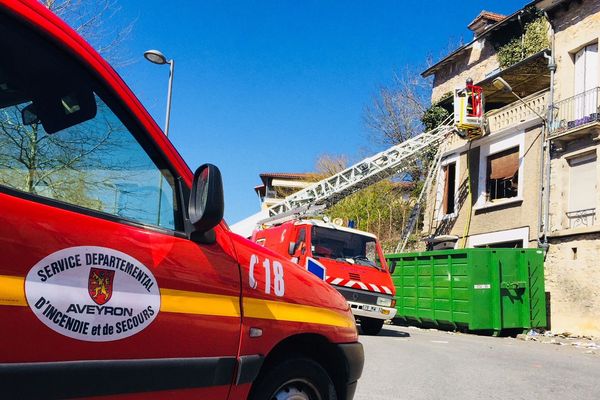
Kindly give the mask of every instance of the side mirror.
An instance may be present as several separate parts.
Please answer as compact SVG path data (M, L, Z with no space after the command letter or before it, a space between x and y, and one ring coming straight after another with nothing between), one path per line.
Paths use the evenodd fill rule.
M224 210L224 200L222 179L220 171L215 165L209 164L204 164L195 171L188 209L188 214L190 222L198 233L205 233L218 225L223 218Z
M388 263L389 270L390 274L393 274L396 268L396 261L394 260L390 260Z
M290 242L289 245L288 250L288 254L290 255L294 255L296 248L296 243L294 242Z

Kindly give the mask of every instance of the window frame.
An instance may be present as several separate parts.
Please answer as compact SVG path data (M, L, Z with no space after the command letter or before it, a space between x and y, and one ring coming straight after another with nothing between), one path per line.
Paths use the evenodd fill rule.
M529 227L522 227L513 229L491 232L473 235L470 235L468 239L468 247L472 248L490 246L497 243L503 243L522 240L523 248L529 248Z
M498 194L496 192L496 197L492 198L493 194L490 189L491 181L506 181L506 178L502 179L492 179L489 168L493 165L493 159L498 159L495 157L502 155L503 158L516 153L517 159L517 167L516 171L517 179L517 191L518 193L519 181L519 173L518 162L519 150L518 146L514 146L500 152L488 155L486 158L487 160L486 167L488 168L486 172L486 191L487 201L491 203L496 202L501 200L510 199L518 195L510 196L497 197ZM505 188L505 192L507 191Z
M600 64L600 47L598 41L593 41L587 43L584 45L571 52L573 63L573 95L576 96L594 88L600 86L600 80L598 74L598 67ZM594 79L596 84L597 85L590 87L586 84L589 77L586 73L588 69L586 67L588 63L588 58L590 53L593 53L595 58L593 62L595 64L591 69L593 73L595 69L596 75ZM582 63L583 76L577 73L577 65L578 61ZM578 83L582 84L584 90L578 91ZM588 49L596 45L596 51L594 52ZM581 61L576 58L581 52Z
M125 100L115 88L114 83L103 77L97 67L89 63L83 56L42 28L10 13L1 11L0 18L10 25L18 26L18 29L29 32L39 40L39 44L52 47L62 57L60 61L65 61L77 64L90 77L90 85L96 94L123 125L156 167L158 171L167 170L172 176L174 185L173 189L174 193L173 206L177 206L177 211L174 216L176 225L173 229L145 223L106 212L90 209L79 205L26 192L6 186L0 184L0 193L60 209L135 227L143 228L154 232L166 234L170 236L187 237L185 230L185 222L186 212L189 200L183 196L186 186L182 177L174 167L169 158L152 138L152 136L127 105ZM161 171L161 177L165 177Z
M478 196L474 208L475 210L513 203L522 202L525 183L525 174L524 176L525 160L524 154L525 146L525 130L518 130L509 135L498 139L492 142L483 143L480 147L478 187ZM488 157L517 146L519 154L518 183L517 196L489 201L487 194L487 178L488 174L487 169Z
M451 153L442 159L438 172L436 199L436 220L440 220L449 219L457 217L459 205L458 202L458 191L460 179L460 153ZM451 213L446 213L444 207L443 201L446 190L446 185L444 168L451 164L455 164L454 189L453 197L454 201L454 211Z

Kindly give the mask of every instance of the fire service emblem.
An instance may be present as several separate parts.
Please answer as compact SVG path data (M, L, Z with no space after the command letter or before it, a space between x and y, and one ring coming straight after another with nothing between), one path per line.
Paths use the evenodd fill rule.
M138 260L127 254L114 249L96 246L79 246L61 249L44 257L29 270L25 280L25 292L29 308L43 324L59 334L79 340L95 342L106 342L127 338L140 332L149 326L157 316L160 311L161 298L158 284L151 270Z
M113 283L115 272L114 270L110 270L92 267L90 270L88 282L88 291L93 301L98 305L102 305L108 302L112 296Z

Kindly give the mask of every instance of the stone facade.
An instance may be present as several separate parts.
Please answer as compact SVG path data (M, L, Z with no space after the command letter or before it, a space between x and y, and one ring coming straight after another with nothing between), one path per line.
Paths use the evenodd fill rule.
M523 237L525 247L537 247L540 227L539 220L544 215L540 200L542 155L541 149L542 131L541 120L531 113L526 115L528 107L516 102L487 115L490 122L492 116L496 119L489 135L472 142L467 173L467 142L455 136L447 142L445 158L457 163L456 212L446 217L440 213L440 190L444 191L441 174L428 199L424 225L424 234L451 234L459 237L458 248L464 243L468 247L497 242L508 236ZM545 265L546 287L551 299L551 326L553 331L600 336L600 218L586 220L584 226L573 226L572 216L568 216L570 192L570 160L577 156L595 154L600 161L600 121L580 129L568 130L552 140L549 210L548 243ZM556 104L575 95L575 54L584 47L598 42L600 38L600 0L566 1L553 9L546 10L554 28L554 53L557 65L553 101ZM519 194L516 199L488 204L482 198L481 162L494 146L507 140L523 144L519 156L522 164L519 170ZM436 101L446 93L463 84L468 76L477 82L499 66L492 47L476 41L451 60L438 64L435 73L432 101ZM592 197L598 212L600 202L600 162L596 161L596 180L589 183L589 191L582 195ZM535 94L525 101L543 115L550 100L549 92ZM600 84L600 54L594 71ZM470 202L467 194L470 175L473 197ZM558 115L559 109L555 107L554 112ZM514 137L522 137L521 142Z
M424 230L425 234L444 235L455 235L459 237L459 248L463 243L469 248L477 236L479 246L485 244L485 235L506 231L514 231L505 236L506 240L495 238L499 236L490 235L489 244L500 241L517 240L523 236L523 247L537 247L539 210L540 158L540 126L526 127L518 125L495 133L473 142L470 151L466 142L456 137L449 142L450 150L446 152L446 158L457 157L458 177L455 193L456 212L451 216L440 215L439 192L443 190L443 183L440 178L434 185L434 190L429 194L425 215ZM521 167L519 174L519 185L522 189L520 197L491 202L485 201L486 188L482 181L485 179L480 167L489 151L490 146L505 141L517 140L522 137L523 144L520 149ZM468 192L469 178L471 179L471 189L473 194L469 202ZM526 230L526 236L517 233L517 229ZM469 169L467 169L467 152L469 155ZM536 123L530 121L529 125ZM513 238L509 236L514 233Z
M600 264L599 260L600 250L600 229L596 229L595 233L580 234L562 237L558 236L550 237L550 244L545 263L546 289L551 295L551 329L556 332L569 332L600 337Z
M589 215L582 224L573 224L573 218L566 215L569 210L571 179L570 161L579 156L596 155L597 161L600 154L597 137L599 128L598 123L562 132L552 141L549 215L550 219L548 240L549 246L546 261L546 290L550 291L552 300L552 330L600 336L600 223L597 213L600 202L600 194L597 189L600 185L600 169L596 161L596 180L590 182L582 196L589 196L595 207L595 219ZM555 112L559 115L563 104L575 95L575 53L588 45L598 43L600 36L600 0L571 1L568 7L560 7L551 13L555 34L555 56L557 65L554 101L557 105ZM600 69L596 66L596 81L600 83Z
M449 64L440 69L434 76L432 95L432 102L436 102L446 94L454 91L455 88L464 87L467 78L472 78L475 83L484 79L486 75L499 68L499 66L493 46L487 39L483 38L473 42L461 51L456 61Z
M574 95L574 55L576 51L588 44L596 42L597 44L600 36L600 0L586 0L582 1L572 1L570 7L566 10L557 10L552 17L553 24L555 32L555 55L557 66L556 76L555 95L555 100L565 99ZM596 72L600 78L600 67Z

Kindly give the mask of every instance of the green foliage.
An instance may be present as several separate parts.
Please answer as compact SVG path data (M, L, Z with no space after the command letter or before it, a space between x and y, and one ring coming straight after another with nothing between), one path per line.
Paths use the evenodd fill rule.
M448 111L442 107L434 104L429 108L425 111L421 119L422 122L425 128L425 130L429 130L433 129L439 125L450 115Z
M373 233L377 236L386 252L393 251L400 240L404 227L408 220L411 209L411 204L404 200L405 195L410 195L410 187L388 180L383 180L346 198L325 212L331 219L342 218L346 224L349 220L353 220L357 229Z
M532 55L549 47L550 46L548 38L548 26L546 21L543 17L535 20L525 25L525 35L523 39L523 45L526 56Z
M540 17L528 23L524 26L524 33L522 37L517 37L513 38L506 44L498 49L497 55L499 63L502 68L507 68L523 59L549 47L547 31L548 26L545 18Z

